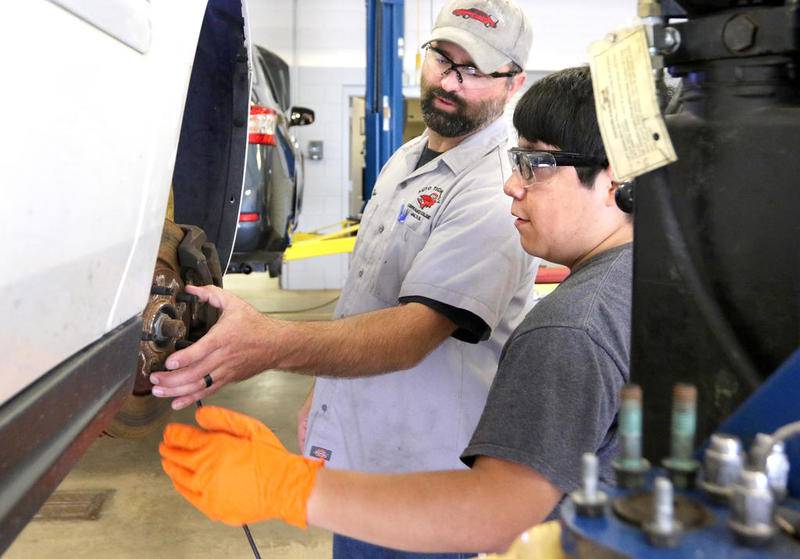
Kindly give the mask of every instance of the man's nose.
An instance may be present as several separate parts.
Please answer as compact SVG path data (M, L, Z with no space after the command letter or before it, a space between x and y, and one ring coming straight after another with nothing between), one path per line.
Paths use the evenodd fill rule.
M517 170L515 170L504 185L504 193L509 196L517 200L522 200L526 191L524 187L524 183L522 178Z
M442 75L440 83L440 87L448 92L457 90L461 87L461 83L458 76L457 72L453 69L448 70Z

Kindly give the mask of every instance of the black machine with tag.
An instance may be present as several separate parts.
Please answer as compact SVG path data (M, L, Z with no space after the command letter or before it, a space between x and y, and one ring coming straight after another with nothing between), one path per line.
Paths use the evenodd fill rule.
M708 437L800 344L800 101L797 64L800 39L800 6L797 1L681 0L664 3L666 17L654 36L671 44L664 51L664 63L670 74L683 80L678 98L672 101L665 120L679 161L636 179L635 254L631 377L645 393L644 453L653 462L668 455L670 420L669 391L676 382L695 383L699 388L698 442ZM669 14L682 17L672 21Z

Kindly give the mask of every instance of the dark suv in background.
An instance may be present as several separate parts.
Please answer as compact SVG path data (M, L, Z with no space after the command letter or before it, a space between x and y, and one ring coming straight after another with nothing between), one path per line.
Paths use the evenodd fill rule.
M249 273L253 271L268 271L272 277L280 275L283 252L289 243L289 235L296 227L302 204L304 160L299 143L290 133L289 127L314 123L314 112L306 107L291 107L289 67L283 59L266 49L255 45L254 52L246 173L235 243L228 271L234 273Z

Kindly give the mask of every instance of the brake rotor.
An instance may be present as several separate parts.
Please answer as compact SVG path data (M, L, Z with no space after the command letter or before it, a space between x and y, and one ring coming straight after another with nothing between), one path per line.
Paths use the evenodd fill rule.
M165 425L171 412L170 399L154 397L151 393L150 372L164 371L167 357L174 352L187 346L206 332L217 318L216 308L198 302L197 297L184 293L186 283L198 285L213 283L221 285L221 275L212 274L210 270L216 267L204 258L198 263L196 258L187 263L185 257L181 257L188 247L196 245L195 252L205 253L209 256L216 256L215 252L208 248L204 233L196 228L178 225L167 218L163 231L148 302L143 313L143 329L139 349L133 391L112 421L105 429L105 434L122 438L141 438ZM197 268L202 270L203 274L198 274Z

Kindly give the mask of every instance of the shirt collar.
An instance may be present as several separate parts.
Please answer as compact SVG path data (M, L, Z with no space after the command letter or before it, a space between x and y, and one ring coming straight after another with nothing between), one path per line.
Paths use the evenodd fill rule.
M500 117L485 127L469 136L456 146L448 150L435 160L430 162L415 170L414 169L428 141L429 132L427 128L423 134L411 141L402 148L406 150L405 158L406 165L411 171L406 180L430 171L437 167L441 161L446 164L455 176L476 162L483 156L508 140L508 128L504 119Z
M458 174L498 146L506 143L508 139L508 128L504 119L500 117L482 129L468 137L455 147L447 151L442 155L442 159L449 167L454 174Z

